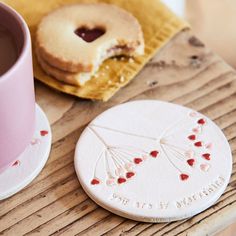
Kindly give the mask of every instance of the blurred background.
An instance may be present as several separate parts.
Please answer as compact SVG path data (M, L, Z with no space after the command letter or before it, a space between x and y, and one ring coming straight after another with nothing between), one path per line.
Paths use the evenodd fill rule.
M164 2L178 15L182 17L187 20L190 24L196 36L202 41L210 48L219 55L229 64L236 69L236 24L235 26L236 18L236 0L161 0ZM229 226L223 231L218 233L217 236L236 236L236 223Z
M186 0L186 4L185 17L190 23L197 36L231 65L236 69L236 52L235 54L236 46L236 29L235 25L236 19L236 0ZM236 230L235 233L236 236Z
M210 48L219 55L233 67L236 68L236 28L235 24L236 20L236 0L161 0L164 2L178 15L185 18L191 25L193 30L198 37ZM236 236L236 230L235 233Z

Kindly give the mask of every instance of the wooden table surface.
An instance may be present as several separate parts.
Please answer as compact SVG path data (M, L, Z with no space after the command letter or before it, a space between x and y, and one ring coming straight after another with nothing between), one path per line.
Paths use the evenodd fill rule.
M81 133L87 124L101 112L115 105L129 100L148 99L156 99L174 102L198 110L211 118L222 128L230 143L234 158L236 147L236 72L194 37L188 29L181 32L169 42L129 85L123 89L107 103L82 100L57 92L48 88L40 83L36 82L36 94L37 100L49 117L53 133L53 142L51 154L46 166L40 175L26 188L14 196L0 203L0 230L2 235L62 235L118 235L204 235L213 233L225 227L236 220L236 182L235 167L229 184L225 192L215 205L202 213L190 219L176 222L155 224L135 222L115 215L97 206L83 191L76 177L73 165L74 147Z

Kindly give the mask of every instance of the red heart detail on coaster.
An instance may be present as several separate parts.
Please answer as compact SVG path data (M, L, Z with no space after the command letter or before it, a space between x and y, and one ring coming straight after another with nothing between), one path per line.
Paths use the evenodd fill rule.
M210 165L206 163L200 165L200 169L205 172L209 171L210 167Z
M41 130L40 133L41 136L46 136L48 133L49 132L45 130Z
M192 135L188 136L188 139L193 141L196 140L196 135Z
M127 172L126 175L127 178L130 178L134 176L136 174L133 172Z
M135 164L140 164L143 160L140 158L135 158L134 161Z
M31 141L31 145L41 144L40 143L40 139L34 139Z
M13 166L18 166L20 163L20 161L19 160L15 161L12 165Z
M107 185L111 186L115 184L115 178L111 177L112 178L109 178L106 182Z
M126 181L126 179L122 177L118 178L117 182L120 184L127 182Z
M193 159L188 159L187 162L190 166L193 166L195 162L195 160Z
M184 181L188 179L189 177L189 175L185 174L181 174L180 177L182 181Z
M197 123L201 125L204 125L206 123L205 119L201 118L203 119L199 119Z
M192 159L192 156L193 158L195 154L193 150L190 150L186 151L184 155L188 158L191 159Z
M150 152L150 156L153 156L151 157L156 158L159 153L159 152L155 150Z
M197 115L198 114L194 111L192 111L189 115L192 117L196 117Z
M197 147L202 147L202 142L200 141L196 142L193 144Z
M86 42L92 42L96 40L96 39L100 37L104 34L105 34L106 31L102 28L96 27L98 28L89 29L85 27L81 27L75 30L75 34L81 38Z
M194 127L192 131L196 134L197 134L201 132L201 127L196 127L195 129Z
M208 153L204 153L206 154L202 154L202 157L207 160L208 160L212 159L209 157L212 156Z
M100 183L100 181L98 179L94 178L91 182L92 185L96 185Z

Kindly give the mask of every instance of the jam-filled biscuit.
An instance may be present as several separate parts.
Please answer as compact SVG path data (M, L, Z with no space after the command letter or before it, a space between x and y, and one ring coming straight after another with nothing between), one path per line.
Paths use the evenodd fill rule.
M63 71L51 65L47 62L42 59L39 53L37 53L36 53L38 61L40 65L45 72L47 74L53 77L58 80L67 84L78 86L83 86L87 81L91 79L91 76L95 73L89 72L78 72L76 73ZM35 51L37 52L37 50Z
M55 67L68 72L90 72L95 70L106 59L112 56L121 55L135 56L144 54L144 42L143 35L140 24L135 17L126 11L116 6L102 3L93 4L81 4L69 5L59 8L43 18L37 30L37 42L38 52L44 61Z

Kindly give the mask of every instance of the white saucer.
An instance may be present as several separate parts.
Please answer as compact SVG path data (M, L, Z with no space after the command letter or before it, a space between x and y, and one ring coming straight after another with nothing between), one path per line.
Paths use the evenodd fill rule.
M30 144L22 154L18 158L16 162L10 167L2 173L0 175L0 201L11 196L18 192L28 185L40 172L46 163L47 159L48 159L51 147L51 140L52 138L50 126L47 118L45 114L40 107L36 104L36 127L34 135L32 140Z
M232 169L232 156L228 142L221 130L208 118L201 114L181 106L169 103L151 100L131 102L117 106L103 113L90 123L81 136L77 144L75 154L75 168L81 184L88 195L98 204L115 214L135 220L147 222L166 222L178 220L193 216L213 205L224 191L229 181Z

